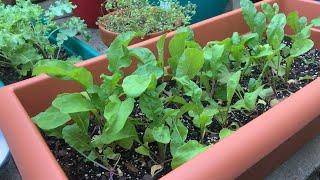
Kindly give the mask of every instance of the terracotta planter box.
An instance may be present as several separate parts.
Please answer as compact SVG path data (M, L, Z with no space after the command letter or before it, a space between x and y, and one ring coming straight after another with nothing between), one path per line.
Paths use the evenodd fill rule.
M103 42L106 46L110 46L113 41L119 34L120 33L113 32L108 30L104 27L102 25L98 25L99 29L99 33L101 38ZM163 32L159 32L155 33L147 34L145 37L141 38L134 38L130 43L130 45L136 44L146 40L154 38L158 36L160 36L165 33Z
M168 174L162 179L231 179L240 178L260 179L287 159L304 144L320 132L320 90L320 79L317 79L264 114L249 123L230 136L224 139L190 161ZM64 92L73 92L82 90L75 83L57 80L46 76L39 76L6 87L0 90L0 100L5 103L0 105L0 125L5 135L14 158L21 174L24 179L63 179L67 178L37 128L32 122L30 118L48 107L57 94ZM243 21L240 9L236 10L193 25L197 42L204 46L208 40L217 40L231 36L234 31L245 33L249 30ZM313 15L320 12L320 6L317 2L305 0L278 0L282 12L287 13L297 8L301 9L300 14ZM99 74L106 73L107 61L105 56L100 56L87 61L81 62L78 66L83 66L93 72L95 81L99 82ZM158 38L154 38L131 47L147 47L155 51ZM320 48L320 29L312 29L312 36L317 48ZM130 73L135 67L135 65L127 69L126 73ZM173 32L168 34L168 39L173 36ZM304 12L303 7L310 7ZM271 0L267 2L276 2Z

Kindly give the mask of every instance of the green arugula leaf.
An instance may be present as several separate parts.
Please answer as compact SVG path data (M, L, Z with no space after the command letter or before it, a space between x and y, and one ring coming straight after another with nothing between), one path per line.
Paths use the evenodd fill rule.
M114 153L112 149L109 147L107 147L103 152L104 157L108 159L114 160L118 160L121 155L118 153Z
M240 0L240 5L242 9L242 13L244 18L246 22L252 31L253 29L254 31L255 23L255 19L254 21L257 11L253 3L249 0Z
M273 48L274 49L279 49L281 44L284 37L284 28L286 24L286 17L284 14L280 13L281 14L276 14L272 19L267 29L267 38L268 42Z
M95 107L91 104L89 100L88 100L79 93L75 93L71 94L62 94L57 97L52 103L52 106L60 110L60 112L69 114L74 113L82 112L86 112L90 111L95 110Z
M178 77L187 76L191 79L199 72L202 67L204 63L204 59L203 52L197 49L191 48L187 48L189 49L186 49L179 60L178 65L176 71L176 76Z
M139 103L141 110L146 116L148 119L153 120L159 120L163 116L164 106L164 105L160 98L154 93L145 93L140 96Z
M71 118L76 122L78 126L84 133L88 132L89 124L89 113L87 112L79 112L81 113L76 113L70 114Z
M144 76L138 75L129 75L131 76L127 76L123 81L122 86L125 93L127 95L134 98L139 96L146 91L150 84L152 79L149 75L142 75Z
M187 138L188 130L183 123L179 120L178 120L173 124L171 136L170 149L171 154L173 155L177 152L178 148L182 146Z
M277 13L278 15L279 9L279 7L277 3L275 3L274 2L273 7L269 4L266 2L262 2L261 4L261 8L266 17L267 17L268 21L272 21L271 20Z
M219 135L220 140L221 140L231 135L234 131L227 128L224 128L220 130Z
M297 57L303 54L304 54L313 48L314 44L312 40L308 39L298 39L294 40L294 41L292 45L292 48L290 50L290 56L295 57Z
M171 162L171 167L174 169L178 167L186 162L190 160L197 155L207 149L205 145L200 144L200 143L194 140L190 140L192 141L189 141L185 144L177 149L176 153L175 153Z
M240 79L241 75L241 71L236 71L238 72L234 73L231 75L227 84L227 99L228 107L231 103L232 99L239 84Z
M255 17L254 20L254 32L258 33L261 40L263 39L263 36L266 30L266 17L263 13L259 12L258 12Z
M316 18L311 21L311 24L316 27L320 27L320 16Z
M107 51L107 59L109 60L109 64L108 68L111 72L116 73L114 72L119 72L121 68L128 67L131 65L131 59L129 55L129 51L127 47L132 40L132 39L136 37L138 35L134 32L128 32L118 35L116 38L111 44Z
M144 146L139 146L139 147L135 149L135 153L136 152L145 156L150 156L150 152L148 148L147 149L148 145L149 144L145 143Z
M166 37L166 34L162 35L157 43L156 47L157 45L158 55L158 62L160 65L160 67L164 67L164 49Z
M180 78L176 78L176 79L183 87L185 94L186 95L192 97L192 100L196 102L199 102L201 99L202 91L200 87L186 76L184 76Z
M153 51L151 51L147 48L143 48L139 47L141 48L134 48L129 50L129 55L138 59L141 63L145 64L151 62L156 62L156 58L152 52Z
M215 109L211 107L207 108L205 108L203 112L198 116L196 116L193 120L194 125L199 128L202 129L203 129L212 123L212 121L213 117L219 113L218 109Z
M63 138L70 146L80 152L90 151L92 148L90 144L90 139L88 135L81 130L77 124L72 124L74 125L69 125L63 128L62 132Z
M152 130L152 134L154 139L158 142L164 144L168 144L170 141L171 140L170 135L170 131L169 127L164 125L163 123L162 125L158 127L154 127Z
M71 118L68 114L64 113L62 113L56 108L51 106L44 112L40 113L36 116L32 118L33 122L39 127L44 130L52 130L61 126L65 124L71 120Z
M109 97L110 101L105 107L104 116L108 122L108 126L106 130L110 133L117 133L123 129L129 117L133 110L135 100L132 98L128 98L122 102L118 97L114 96Z
M84 86L86 88L90 88L93 84L93 78L91 73L87 70L85 68L79 67L74 66L73 64L66 61L53 60L47 61L49 60L42 60L44 61L39 61L35 66L33 70L33 75L38 75L44 73L54 77L56 77L63 80L73 80L78 82Z

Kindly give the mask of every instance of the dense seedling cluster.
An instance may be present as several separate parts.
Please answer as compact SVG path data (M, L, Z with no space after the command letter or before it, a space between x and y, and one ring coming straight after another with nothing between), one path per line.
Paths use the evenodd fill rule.
M122 159L117 147L129 150L134 148L136 153L149 157L154 165L150 172L161 169L166 162L170 161L173 169L181 165L206 149L209 144L204 141L204 137L216 133L222 139L234 132L240 125L230 120L230 116L236 111L244 114L257 111L257 103L267 104L279 90L275 82L287 83L290 71L295 58L309 51L315 44L309 39L312 26L320 26L320 18L314 19L310 25L305 17L299 17L296 11L287 16L279 12L279 8L277 4L270 5L262 2L262 12L258 12L253 4L248 0L241 0L244 18L251 30L248 34L241 35L235 32L232 36L221 41L211 41L203 48L194 39L194 34L190 28L181 28L170 41L168 49L170 57L165 60L164 53L165 36L161 37L157 44L158 58L148 48L128 48L128 44L137 34L133 32L127 32L119 35L109 48L107 54L109 62L108 69L112 75L100 75L103 81L101 85L94 84L91 73L83 68L76 67L67 62L55 61L40 61L32 72L36 75L43 73L66 80L72 80L81 84L85 91L78 93L61 94L52 102L52 106L32 119L48 135L64 139L68 144L89 160L94 162L110 172L115 172L115 164ZM138 60L138 65L135 71L126 77L123 69L132 65L132 59ZM191 123L195 128L191 131L197 131L200 137L194 140L187 122ZM287 24L292 29L293 35L286 35L284 29ZM291 39L292 45L287 46L282 42L286 36ZM214 123L218 124L220 128L215 132L208 129Z
M54 18L73 12L72 11L75 7L70 2L63 0L57 1L46 10L42 9L39 5L32 4L30 0L17 0L16 5L9 6L0 2L0 66L8 68L13 68L19 76L26 76L31 71L33 67L39 60L48 59L59 59L63 42L69 38L75 36L79 33L81 33L87 37L86 26L83 21L78 18L73 17L68 21L58 26L54 20ZM57 33L57 45L50 44L49 38L53 33Z

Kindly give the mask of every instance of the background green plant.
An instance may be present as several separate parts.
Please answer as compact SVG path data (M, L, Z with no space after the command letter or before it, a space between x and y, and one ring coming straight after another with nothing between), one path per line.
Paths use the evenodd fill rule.
M151 33L166 31L170 31L176 29L181 26L190 24L191 17L195 14L196 5L189 3L185 6L180 5L178 0L168 0L162 1L161 5L156 5L152 4L147 0L111 0L106 2L105 7L110 13L102 17L100 17L98 23L104 26L108 30L119 33L130 31L140 32L144 35Z
M219 41L211 41L203 48L195 41L193 31L189 28L180 28L169 43L168 50L170 55L168 59L169 67L165 66L164 59L164 51L165 35L161 37L157 44L158 54L157 58L148 48L128 48L129 42L138 35L133 32L127 32L118 36L108 49L107 56L109 64L108 69L112 75L100 75L103 81L101 85L94 85L91 73L83 68L76 67L67 62L55 61L40 61L33 70L34 75L45 73L66 80L74 80L81 84L85 91L80 93L61 94L52 102L52 106L32 119L34 122L49 135L64 139L71 146L88 159L108 171L115 172L113 162L117 163L122 156L115 149L119 146L128 150L134 148L136 152L150 158L155 165L163 167L166 162L171 162L171 167L176 168L206 149L208 145L203 138L213 134L222 139L233 133L241 125L229 118L235 111L244 114L257 112L257 103L269 104L275 92L280 91L269 78L286 83L286 73L290 72L293 59L313 48L313 43L310 39L310 28L314 26L320 26L320 18L315 19L308 24L305 17L299 17L295 11L287 16L278 12L278 4L270 5L262 2L262 12L258 12L252 3L248 0L241 0L244 18L252 31L243 35L235 32L232 37ZM138 61L138 66L133 73L125 76L123 69L131 66L133 57ZM194 126L200 137L190 137L189 126L185 121L186 119ZM284 27L287 23L294 30L294 34L288 36L284 32ZM283 45L284 36L290 37L293 43L292 47ZM91 133L88 129L90 123L99 129L98 133ZM137 104L143 115L139 117L134 117ZM215 133L209 128L214 123L221 127ZM158 152L151 150L150 146L157 146ZM284 51L288 52L287 56L280 56ZM172 159L167 157L167 152L171 153ZM258 73L252 74L252 68ZM139 129L143 134L137 133ZM169 68L173 73L168 73Z
M17 0L16 5L11 6L0 3L0 66L10 67L15 69L20 76L26 76L33 66L35 64L40 60L47 59L55 59L59 58L63 42L67 40L68 38L76 36L78 33L82 33L85 37L89 37L86 31L86 26L80 18L73 17L68 21L60 25L55 24L54 18L70 13L75 8L72 4L65 0L61 0L57 1L46 10L42 9L39 5L32 4L30 0ZM51 44L50 45L49 38L55 31L57 34L57 45Z

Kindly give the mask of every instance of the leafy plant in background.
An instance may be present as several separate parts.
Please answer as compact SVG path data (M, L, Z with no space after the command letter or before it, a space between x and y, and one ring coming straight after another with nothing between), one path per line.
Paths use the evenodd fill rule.
M39 5L32 4L30 0L17 0L16 5L11 6L0 3L0 66L14 68L20 76L26 76L31 69L39 60L48 59L56 59L60 58L60 54L63 42L67 40L68 38L76 36L78 33L82 33L85 37L89 37L86 31L86 25L78 18L73 17L68 21L58 26L54 20L55 18L72 12L72 10L76 7L67 1L63 0L57 1L46 10L42 9ZM49 37L55 33L57 33L57 45L50 44Z
M309 25L304 17L300 17L294 12L286 16L278 12L278 4L270 5L262 2L262 12L258 12L252 3L248 0L241 0L244 17L252 32L240 36L236 31L232 37L219 41L211 41L203 48L195 41L193 31L189 28L181 28L170 41L168 48L170 56L166 62L164 58L164 51L165 35L161 37L157 44L158 58L148 48L128 48L128 44L138 34L133 32L127 32L118 36L108 49L107 56L109 61L108 69L111 75L100 75L103 81L101 85L94 84L91 73L84 68L76 67L68 62L58 61L39 61L32 74L37 75L43 73L65 80L72 80L81 84L85 90L80 93L71 93L59 95L48 109L34 117L33 121L49 135L64 139L71 146L86 158L113 174L121 156L115 147L121 147L128 150L134 148L135 152L149 157L158 169L164 168L166 162L171 162L171 167L176 168L206 149L209 144L204 138L213 134L219 135L220 139L227 137L241 126L229 117L237 111L243 114L256 112L258 103L267 104L276 91L280 91L274 84L274 80L286 82L286 73L290 72L293 59L311 49L313 42L309 39L311 27L320 25L320 18L314 19ZM287 23L294 31L294 35L288 35L293 43L292 47L282 44L285 37L284 27ZM132 65L132 58L138 61L137 67L131 74L127 74L122 70ZM194 126L200 137L190 136L190 126ZM214 132L209 128L214 124L220 125L219 129ZM138 110L142 112L142 116L135 116ZM153 151L151 147L158 147L157 151ZM89 127L94 128L93 132L89 131ZM166 155L170 152L172 159ZM287 51L286 56L280 55ZM268 81L270 74L273 79Z
M133 31L142 33L144 35L157 32L170 31L176 29L181 26L190 24L191 17L195 14L196 5L189 3L185 6L180 5L180 3L176 0L169 0L161 1L160 5L154 5L148 2L148 0L108 0L105 5L107 11L111 12L104 16L99 18L98 23L104 26L108 30L114 32L121 33L129 31Z

